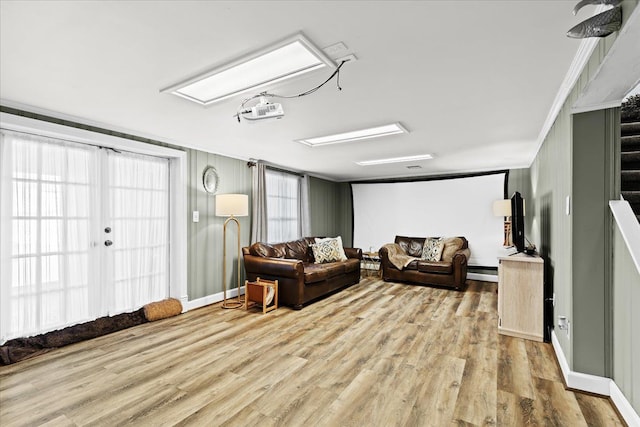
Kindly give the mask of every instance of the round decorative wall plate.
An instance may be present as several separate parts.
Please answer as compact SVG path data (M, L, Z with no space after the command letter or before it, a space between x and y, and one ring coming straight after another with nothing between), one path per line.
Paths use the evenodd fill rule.
M204 169L202 178L203 180L203 187L207 193L214 194L217 190L219 183L219 178L217 172L213 166L208 166Z

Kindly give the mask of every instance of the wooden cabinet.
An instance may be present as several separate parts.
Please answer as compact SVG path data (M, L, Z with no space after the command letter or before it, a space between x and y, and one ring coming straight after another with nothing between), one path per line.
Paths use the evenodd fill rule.
M512 256L499 258L498 309L498 331L502 334L538 341L544 341L544 285L543 281L544 261L539 256L529 256L521 253Z

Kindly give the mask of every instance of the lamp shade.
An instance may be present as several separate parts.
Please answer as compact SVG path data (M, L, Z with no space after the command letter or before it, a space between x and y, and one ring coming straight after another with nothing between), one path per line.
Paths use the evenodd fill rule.
M511 208L511 199L506 199L504 200L500 200L494 201L493 206L493 212L495 216L505 217L509 217L512 215Z
M220 194L215 196L215 203L216 201L215 212L215 216L238 216L236 217L248 216L248 195L242 194Z

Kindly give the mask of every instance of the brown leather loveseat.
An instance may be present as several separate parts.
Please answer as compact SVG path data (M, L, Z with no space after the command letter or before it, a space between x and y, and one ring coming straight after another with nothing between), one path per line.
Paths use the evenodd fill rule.
M295 309L300 309L307 303L345 287L358 283L360 279L360 262L362 258L362 250L357 248L343 248L348 260L316 264L311 246L315 241L315 237L307 237L294 241L275 244L270 244L258 242L242 249L247 280L254 281L258 277L270 280L278 280L278 286L279 300L281 304L291 306Z
M444 247L441 260L437 261L428 261L421 259L425 238L396 236L395 243L399 253L403 253L408 264L399 268L390 260L390 252L395 248L385 245L379 251L383 281L401 281L422 284L443 286L461 290L465 289L465 285L467 273L467 266L470 253L467 239L463 237L444 238Z

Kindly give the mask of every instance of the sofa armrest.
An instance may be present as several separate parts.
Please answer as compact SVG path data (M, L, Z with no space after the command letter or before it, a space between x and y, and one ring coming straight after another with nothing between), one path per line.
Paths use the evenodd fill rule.
M383 263L386 261L388 261L388 252L387 248L383 246L378 251L378 255L380 259L381 263Z
M389 259L389 254L387 248L384 246L378 250L378 254L380 259L380 267L383 273L383 278L385 273L385 272L390 269L398 270L391 262Z
M452 260L453 264L454 284L457 288L463 288L465 285L467 274L467 268L468 260L470 256L470 250L466 248L457 251L454 255Z
M254 255L244 255L244 260L245 270L252 273L283 277L294 278L303 277L304 273L303 263L301 260L252 256Z
M455 265L466 265L470 256L470 250L468 248L457 250L453 257L452 262Z
M343 248L348 259L349 258L362 259L362 252L361 248Z

